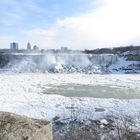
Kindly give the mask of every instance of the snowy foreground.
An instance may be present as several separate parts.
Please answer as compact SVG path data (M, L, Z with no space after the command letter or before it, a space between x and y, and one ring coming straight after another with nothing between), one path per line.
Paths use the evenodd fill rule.
M107 99L94 98L84 97L66 97L58 95L52 95L43 94L42 90L52 88L54 87L52 85L58 86L56 85L77 84L94 86L97 85L101 85L121 88L124 89L136 89L138 94L140 94L140 75L96 75L74 74L33 74L0 74L0 110L3 111L13 112L31 117L44 119L51 120L57 116L63 119L68 119L71 115L71 108L74 107L76 111L78 119L85 119L89 118L96 119L101 118L104 116L112 114L118 114L122 113L135 117L140 114L140 99L111 99L113 98Z

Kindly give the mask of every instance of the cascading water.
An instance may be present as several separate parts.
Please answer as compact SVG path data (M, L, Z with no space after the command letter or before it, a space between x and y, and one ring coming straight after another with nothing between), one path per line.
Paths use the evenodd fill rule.
M98 64L102 66L106 66L116 63L118 59L118 55L110 54L95 54L93 55L92 56L92 61L94 64Z
M42 72L61 73L71 73L75 72L84 73L103 73L107 72L107 68L112 64L116 63L118 59L118 56L116 55L104 54L95 55L79 53L73 53L68 54L62 53L46 53L48 54L38 56L32 55L21 58L23 59L17 60L15 61L17 62L10 62L8 66L5 68L7 68L14 72Z

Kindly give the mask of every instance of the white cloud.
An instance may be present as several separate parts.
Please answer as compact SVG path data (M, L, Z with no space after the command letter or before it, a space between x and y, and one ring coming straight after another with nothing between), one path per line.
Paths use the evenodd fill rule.
M37 13L41 15L41 14L45 13L45 10L43 9L33 0L4 0L5 1L0 1L0 7L4 7L0 9L0 13L1 19L0 23L8 28L10 27L11 28L15 29L15 26L19 25L19 26L23 24L24 23L26 27L26 23L28 19L31 15L33 15L37 14Z
M90 12L78 17L68 17L64 19L58 19L56 23L56 24L51 25L51 27L44 29L40 28L28 31L26 31L24 39L22 37L22 39L38 45L42 48L57 48L61 46L66 46L70 47L74 49L84 49L89 48L91 49L101 47L113 47L123 45L140 44L140 17L139 19L140 10L139 6L140 4L140 0L100 0L101 4L98 9L91 11ZM23 41L22 41L24 45L26 43Z

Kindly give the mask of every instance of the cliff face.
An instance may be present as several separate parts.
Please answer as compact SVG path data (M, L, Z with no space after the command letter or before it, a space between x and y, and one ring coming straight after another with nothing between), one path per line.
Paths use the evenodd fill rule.
M31 54L27 55L21 55L20 53L16 55L14 55L11 53L0 53L0 68L4 68L6 66L10 63L15 63L17 61L21 61L26 58L27 58L27 57L35 60L39 60L42 59L43 55L38 55L40 54L36 55L29 55Z
M52 140L52 129L50 123L46 121L40 120L32 119L22 116L20 116L15 114L4 112L0 112L0 140Z
M0 68L2 68L9 63L10 60L9 55L1 54L0 52Z
M140 55L127 55L126 57L128 61L140 61Z

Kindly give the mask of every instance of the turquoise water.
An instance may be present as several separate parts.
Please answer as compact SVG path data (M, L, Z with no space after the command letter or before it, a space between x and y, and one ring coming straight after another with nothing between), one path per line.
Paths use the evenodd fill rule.
M53 94L60 95L68 97L86 97L103 98L107 98L124 99L140 99L140 89L124 88L115 87L99 85L92 86L90 85L80 85L70 84L66 85L66 84L64 85L60 85L58 86L54 85L50 85L51 88L47 89L42 89L42 93L47 94Z

